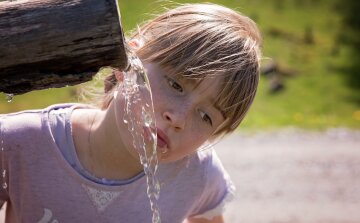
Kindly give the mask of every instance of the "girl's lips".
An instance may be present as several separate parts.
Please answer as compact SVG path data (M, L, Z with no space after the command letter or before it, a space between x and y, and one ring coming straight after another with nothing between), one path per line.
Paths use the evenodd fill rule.
M157 141L157 148L160 153L164 154L168 152L169 150L169 142L168 138L164 132L159 129L156 129ZM149 128L148 127L144 127L144 135L146 140L150 142L153 142L153 138L150 136L152 135L151 132L155 133L155 129L149 130Z
M168 138L164 132L162 130L158 129L157 130L157 146L160 148L165 148L165 147L169 148L169 142Z
M161 148L167 147L166 146L167 144L166 143L161 137L160 138L158 134L157 139L157 146Z

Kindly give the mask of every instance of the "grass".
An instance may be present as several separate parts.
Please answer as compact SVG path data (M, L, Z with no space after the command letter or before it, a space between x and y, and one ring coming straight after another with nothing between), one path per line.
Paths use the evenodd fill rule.
M269 79L265 77L262 78L259 92L252 109L244 122L242 127L253 129L260 128L264 129L291 126L314 129L322 129L333 127L345 126L351 128L360 128L360 122L359 91L348 86L344 71L338 68L347 66L350 57L349 47L337 44L337 35L340 29L340 16L334 11L333 4L323 1L286 1L268 1L261 7L266 7L270 10L263 10L264 14L258 13L258 22L264 34L264 55L276 59L283 66L295 71L295 75L291 77L282 77L285 87L284 91L269 95ZM314 43L310 44L304 41L306 30L310 27L312 31ZM275 2L282 2L282 10L269 6ZM270 30L282 31L279 36L270 35ZM249 14L257 12L253 11Z
M281 76L281 80L284 85L283 90L276 93L269 93L270 77L262 76L257 97L251 110L242 125L242 129L247 130L280 128L291 126L309 129L323 129L331 127L346 127L360 129L360 94L359 89L350 87L346 78L347 69L343 69L351 62L351 56L350 47L338 43L337 36L340 31L340 22L341 18L334 6L335 1L315 0L273 0L269 1L257 0L229 1L211 1L236 9L253 18L257 22L264 37L264 58L271 58L276 60L283 69L290 70L293 75ZM53 89L28 93L14 98L13 102L7 103L5 99L0 101L0 113L4 113L32 108L41 108L54 103L76 102L77 91L81 86L77 86L60 89ZM128 0L121 0L120 4L124 30L128 31L135 29L136 25L151 17L151 13L159 12L160 6L170 2L151 2L143 0L132 1ZM314 43L305 41L308 32ZM264 59L263 64L267 63L269 59ZM200 1L185 1L187 2L198 2ZM176 1L180 3L184 1Z

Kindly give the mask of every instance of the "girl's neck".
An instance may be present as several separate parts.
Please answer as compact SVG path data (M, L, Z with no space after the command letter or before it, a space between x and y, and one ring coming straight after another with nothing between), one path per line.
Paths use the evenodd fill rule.
M114 124L116 119L111 105L105 112L97 109L74 109L71 120L72 124L74 142L79 161L86 170L97 177L115 180L128 179L138 174L143 168L139 161L133 158L125 147L119 135L120 133Z

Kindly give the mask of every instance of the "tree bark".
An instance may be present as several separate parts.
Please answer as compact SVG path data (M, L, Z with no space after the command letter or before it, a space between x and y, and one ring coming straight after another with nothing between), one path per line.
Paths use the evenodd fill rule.
M123 34L116 0L19 0L15 1L0 1L0 92L20 94L35 90L47 88L78 84L92 79L101 67L111 66L120 69L125 69L127 65L127 59Z

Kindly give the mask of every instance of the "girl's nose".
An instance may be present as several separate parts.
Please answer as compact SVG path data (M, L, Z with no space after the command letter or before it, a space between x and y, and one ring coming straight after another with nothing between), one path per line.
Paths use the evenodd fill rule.
M176 130L183 130L185 127L186 119L186 115L179 112L167 111L163 113L163 115L164 119Z

